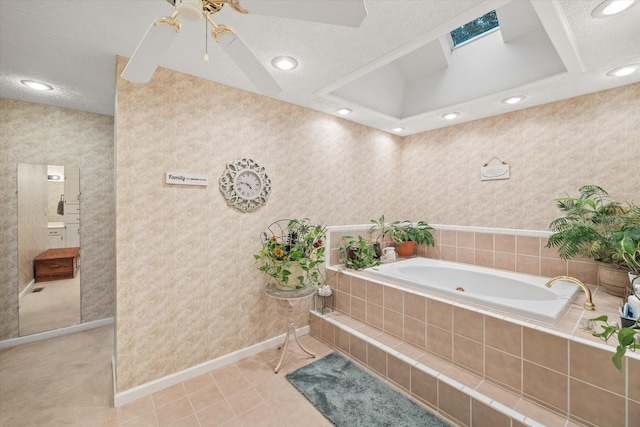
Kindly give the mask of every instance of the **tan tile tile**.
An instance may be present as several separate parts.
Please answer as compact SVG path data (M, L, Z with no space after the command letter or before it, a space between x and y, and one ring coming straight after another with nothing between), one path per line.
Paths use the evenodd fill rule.
M371 344L367 344L367 364L371 369L379 374L385 379L387 375L387 353L375 346Z
M151 411L140 415L118 424L119 427L158 427L158 423L156 413L155 411Z
M457 235L455 230L441 230L440 233L440 244L443 245L456 246L457 244Z
M192 414L182 419L173 424L170 425L173 427L200 427L200 425L195 414Z
M514 409L520 400L520 395L499 386L489 381L485 380L476 387L476 391L477 391L494 400L512 409Z
M516 262L515 259L515 254L511 253L495 252L494 255L494 268L507 271L515 271Z
M484 315L480 313L458 307L453 307L453 328L454 333L481 343L484 342Z
M541 261L540 268L541 266L540 273L541 275L547 277L554 277L568 274L567 262L563 260L557 259L545 258L541 258L540 263Z
M519 403L516 406L515 410L545 426L565 426L566 418L526 399L521 399Z
M510 417L505 415L480 401L473 399L472 402L472 420L471 425L498 427L511 427Z
M241 375L241 376L234 379L230 379L218 382L217 383L220 390L226 398L228 398L233 395L237 393L250 387L251 385L245 377Z
M335 327L332 323L326 322L322 322L321 332L321 336L323 340L331 345L334 345L335 341Z
M271 378L253 386L253 389L256 390L265 401L278 403L278 402L294 400L298 397L299 393L291 385L284 376L279 373Z
M417 320L411 317L405 316L404 319L404 340L411 344L421 348L426 348L426 323L422 320Z
M456 250L456 262L468 264L473 265L475 262L475 250L472 248L464 248L458 247Z
M493 268L494 264L494 251L488 251L480 250L476 249L474 253L474 263L475 265L489 268Z
M382 329L377 328L373 326L367 325L357 330L359 331L358 332L362 333L371 338L377 339L377 337L381 336L383 333Z
M337 348L348 354L350 353L350 334L347 332L337 327L336 332L336 339L335 344Z
M431 325L427 325L427 350L447 360L452 360L452 332Z
M568 376L525 361L523 364L523 393L544 403L562 413L566 413L568 409Z
M382 329L383 327L383 310L382 306L370 303L367 303L366 320L367 323L377 328Z
M398 289L393 288L389 287L384 287L383 291L384 301L383 306L385 310L390 310L401 313L403 312L403 296L404 292Z
M479 233L475 233L475 246L474 244L475 249L486 251L493 251L494 247L494 234L490 233L481 233L477 232Z
M383 287L382 285L370 282L367 282L367 302L381 306L383 305Z
M363 321L366 321L366 305L365 300L353 297L351 299L351 307L350 311L353 318Z
M185 389L187 394L189 394L201 389L203 389L215 385L215 382L209 373L206 373L190 379L183 382L183 385Z
M153 401L151 396L148 396L141 398L122 406L117 408L117 414L118 422L122 423L128 420L138 417L143 414L154 410L154 406Z
M516 236L516 253L523 255L529 255L539 257L541 253L541 238L532 236Z
M350 338L350 355L354 358L358 360L362 363L366 365L367 358L366 357L366 350L367 350L365 341L355 336L351 335Z
M394 347L394 351L395 350L408 357L416 360L425 353L424 349L417 347L409 343L403 342Z
M523 328L523 358L535 363L565 374L568 372L568 351L569 345L566 339L537 330L529 328Z
M495 251L498 252L511 253L515 253L515 247L516 249L515 243L516 239L514 235L499 234L495 234L494 243L495 241Z
M339 291L335 293L335 298L336 310L345 313L346 315L350 315L351 303L351 295L347 293Z
M630 398L640 402L640 360L634 359L629 358L627 371L628 378L629 390L628 394ZM640 419L640 417L638 417L634 419Z
M509 353L517 356L521 356L522 330L522 326L511 323L507 321L490 316L486 316L485 321L485 343L486 345Z
M475 233L467 231L456 231L456 240L457 238L456 244L460 249L460 247L467 248L475 248Z
M267 403L263 403L237 416L241 426L262 427L268 427L282 425L282 419L274 413L271 406Z
M401 313L385 309L384 308L383 315L383 329L386 333L402 338L403 330L403 317Z
M483 380L480 375L476 375L465 368L454 365L450 365L443 373L445 376L458 382L466 386L474 389L481 384Z
M408 293L404 293L404 312L405 316L409 316L415 319L424 321L426 318L426 298L419 295Z
M188 396L194 409L196 412L220 402L220 401L224 400L224 396L216 384L212 385L214 386L204 389L200 390L190 394Z
M388 355L387 359L388 367L388 379L406 391L410 391L410 365L402 360L392 355Z
M180 383L160 391L152 394L152 396L155 408L161 407L167 404L178 400L186 396L187 394L184 387L182 383Z
M485 368L484 370L486 378L519 391L521 390L521 359L504 352L496 350L490 347L485 347Z
M410 374L411 376L411 395L435 407L438 405L438 387L436 378L435 378L412 366Z
M438 381L438 396L439 398L440 410L446 413L455 419L459 421L464 425L470 425L470 415L471 401L470 397L461 391L450 386L442 381Z
M484 364L484 347L482 344L459 335L454 335L453 340L453 361L454 363L479 374L483 374Z
M235 418L235 415L233 411L225 400L198 412L197 411L196 415L202 427L216 427L222 425L222 424Z
M228 381L237 379L242 378L242 373L238 367L234 363L215 370L210 372L211 376L213 377L216 382Z
M452 305L442 302L430 299L427 299L427 322L430 324L451 332L452 328L453 314Z
M235 364L237 368L242 372L255 369L264 366L264 361L255 355L243 359L239 361ZM320 320L322 319L316 316L312 316Z
M366 301L366 290L367 284L365 280L361 278L357 277L351 277L351 293L352 297L359 298Z
M441 246L440 247L440 259L442 260L456 262L457 260L457 248L454 246L447 246L443 245Z
M432 369L442 373L452 366L452 362L448 361L429 353L424 353L416 358L415 358L418 362Z
M253 388L248 388L228 398L227 397L227 402L231 407L236 414L237 415L245 414L256 407L264 403L263 399L260 396Z
M171 402L157 409L156 412L158 420L158 426L163 427L168 426L192 414L193 413L193 409L188 398L184 397L176 401Z
M540 258L535 256L522 255L518 254L516 256L516 272L535 275L540 275Z
M625 403L623 397L586 383L571 378L570 383L571 394L570 395L570 411L572 415L582 420L586 420L594 425L601 426L621 426L625 425L624 414L624 407Z
M570 341L570 373L572 377L619 394L623 394L625 387L625 376L617 370L610 360L614 353L573 341Z

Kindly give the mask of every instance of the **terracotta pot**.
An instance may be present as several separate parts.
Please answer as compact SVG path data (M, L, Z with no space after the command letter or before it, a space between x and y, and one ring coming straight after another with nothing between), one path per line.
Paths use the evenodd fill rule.
M397 247L397 255L401 257L410 257L414 255L415 251L415 242L411 241L403 241L401 245Z

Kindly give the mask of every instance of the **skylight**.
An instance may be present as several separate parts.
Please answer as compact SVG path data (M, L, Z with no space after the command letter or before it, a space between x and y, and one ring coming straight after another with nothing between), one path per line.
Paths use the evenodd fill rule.
M479 36L495 28L499 27L498 19L495 10L492 11L457 28L450 32L451 38L453 43L453 47L459 46L461 44Z

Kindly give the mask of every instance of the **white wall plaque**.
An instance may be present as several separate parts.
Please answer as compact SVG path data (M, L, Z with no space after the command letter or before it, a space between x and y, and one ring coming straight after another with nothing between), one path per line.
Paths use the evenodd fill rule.
M203 186L208 186L208 175L204 174L196 174L176 172L166 172L166 184L192 185Z
M481 181L492 180L509 179L510 175L509 164L501 164L499 165L493 165L485 166L481 167Z

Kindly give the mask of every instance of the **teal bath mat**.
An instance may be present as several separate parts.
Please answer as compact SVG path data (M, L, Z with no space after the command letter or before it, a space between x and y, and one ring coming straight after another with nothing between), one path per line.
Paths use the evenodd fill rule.
M327 356L286 375L289 382L293 385L329 420L338 427L376 427L380 426L399 427L449 427L450 425L383 382L367 373L335 351Z

